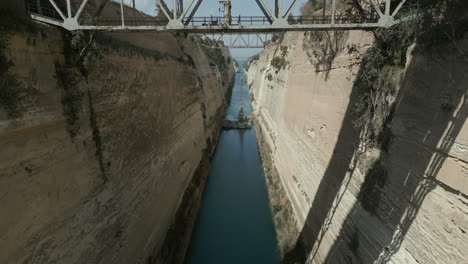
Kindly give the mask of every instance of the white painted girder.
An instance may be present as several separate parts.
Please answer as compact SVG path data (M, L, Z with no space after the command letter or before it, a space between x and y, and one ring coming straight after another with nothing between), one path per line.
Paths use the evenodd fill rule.
M298 0L293 0L285 14L282 11L282 0L277 0L274 13L265 0L255 0L258 4L271 24L267 25L210 25L196 26L184 25L184 20L190 10L188 21L192 18L203 0L189 0L188 5L184 7L178 15L177 8L178 0L172 0L173 4L173 9L169 10L164 0L156 0L159 6L170 22L165 26L126 26L123 10L123 3L121 2L121 26L106 26L80 25L78 19L81 15L83 10L87 4L89 0L83 0L75 16L72 15L69 3L71 0L67 0L67 16L59 9L53 0L49 0L52 5L64 21L63 22L35 14L31 14L32 18L41 22L63 27L68 30L88 30L111 31L181 31L192 33L234 33L251 32L266 33L290 31L323 30L342 30L369 29L383 27L389 27L399 22L394 20L394 17L403 6L406 0L402 1L392 14L390 14L390 6L391 0L386 0L385 10L383 12L374 0L370 0L379 17L378 23L362 23L336 24L335 14L335 1L331 2L333 11L331 23L327 24L288 24L287 18ZM198 1L195 6L191 11L194 1Z

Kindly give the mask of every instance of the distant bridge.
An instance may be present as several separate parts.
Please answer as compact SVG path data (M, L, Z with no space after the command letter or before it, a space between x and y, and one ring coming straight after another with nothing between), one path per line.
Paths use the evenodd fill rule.
M389 27L400 22L395 18L407 0L370 0L365 7L369 10L362 10L361 14L347 15L338 14L336 10L336 0L331 0L331 15L313 16L307 17L290 15L299 0L294 0L284 12L282 0L275 0L274 11L265 0L255 0L264 16L231 16L229 3L229 15L217 17L212 16L206 17L199 17L195 16L198 9L203 0L188 0L188 4L184 7L184 0L172 0L172 10L168 6L164 0L157 0L158 6L166 17L126 17L123 0L120 0L120 17L97 17L90 23L85 23L80 17L88 4L89 0L83 0L77 10L73 13L71 0L48 0L51 6L47 7L40 6L41 1L31 0L27 4L27 9L34 20L64 28L70 31L77 30L122 31L160 31L181 32L205 34L217 34L222 36L228 34L254 34L264 43L265 39L260 38L258 34L271 34L277 32L319 30L346 30L373 29L381 27ZM241 47L252 47L244 38L237 38L245 43ZM55 1L62 1L61 5L58 5Z

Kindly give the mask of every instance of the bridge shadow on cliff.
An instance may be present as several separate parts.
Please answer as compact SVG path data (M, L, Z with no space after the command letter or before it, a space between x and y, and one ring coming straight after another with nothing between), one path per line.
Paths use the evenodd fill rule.
M467 92L459 82L463 80L463 68L456 64L450 69L441 69L440 77L450 80L444 89L425 91L413 91L422 87L411 87L412 83L403 83L393 110L395 118L404 118L409 114L404 112L413 110L414 100L423 100L419 103L426 110L423 114L425 122L419 122L417 129L425 132L429 139L412 134L410 140L391 134L391 130L388 126L386 129L392 139L385 144L385 149L379 159L368 172L357 196L356 203L352 206L343 223L336 239L326 255L319 251L323 239L328 232L336 211L356 169L356 161L352 159L353 155L357 156L365 150L359 148L360 132L352 126L352 107L360 98L355 86L352 91L349 103L332 157L317 190L305 223L294 249L285 255L282 263L305 263L309 255L318 263L386 263L398 251L422 204L428 193L438 186L450 192L457 192L436 178L465 122L468 112ZM418 93L432 93L430 98L441 98L440 106L427 107L423 105L431 103ZM428 74L416 69L414 60L406 73L414 76ZM391 164L396 162L403 163L399 169L391 168ZM378 242L372 238L374 231L379 234ZM370 227L364 219L372 223ZM399 155L403 157L398 160Z

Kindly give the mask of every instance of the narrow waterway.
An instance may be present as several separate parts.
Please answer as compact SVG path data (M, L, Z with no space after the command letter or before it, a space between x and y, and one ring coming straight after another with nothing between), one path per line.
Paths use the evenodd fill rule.
M249 264L274 264L280 262L271 212L269 208L266 184L254 129L245 130L233 130L223 131L220 137L216 151L212 159L212 165L203 196L202 205L197 221L187 259L189 264L231 264ZM245 114L251 114L251 109L248 97L248 85L240 85L240 78L245 78L243 73L238 73L230 105L228 109L226 118L232 120L236 119L240 106L240 89L243 89L244 103Z

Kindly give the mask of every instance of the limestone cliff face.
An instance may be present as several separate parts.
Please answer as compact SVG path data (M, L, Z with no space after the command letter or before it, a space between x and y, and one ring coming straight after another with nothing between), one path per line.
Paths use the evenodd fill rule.
M367 146L364 131L357 130L352 108L362 100L354 81L360 73L360 60L373 41L372 34L365 32L351 32L312 42L309 33L286 33L283 39L269 45L250 65L248 73L252 102L261 136L272 162L272 170L277 172L281 186L288 198L289 204L282 209L292 207L292 220L280 211L275 216L275 222L285 221L295 225L299 234L290 241L279 241L286 262L331 263L466 263L468 218L468 165L468 127L465 123L467 112L466 100L468 77L468 64L463 54L468 54L468 39L458 40L454 49L452 43L417 52L408 51L406 64L402 73L393 80L397 94L389 100L396 103L389 122L381 125L389 134L382 148ZM327 52L321 53L320 43L328 45ZM288 225L277 225L278 233Z
M174 259L173 263L182 262L209 164L208 159L216 143L234 74L228 51L224 49L225 65L216 65L201 46L186 38L176 38L169 34L123 33L101 36L96 43L101 53L85 75L79 70L69 48L69 35L57 29L37 26L32 32L10 31L3 40L6 44L1 51L10 63L2 77L8 76L12 81L8 87L23 91L16 96L7 96L9 105L0 105L0 242L0 263L156 263L162 259ZM176 249L170 241L178 241Z

